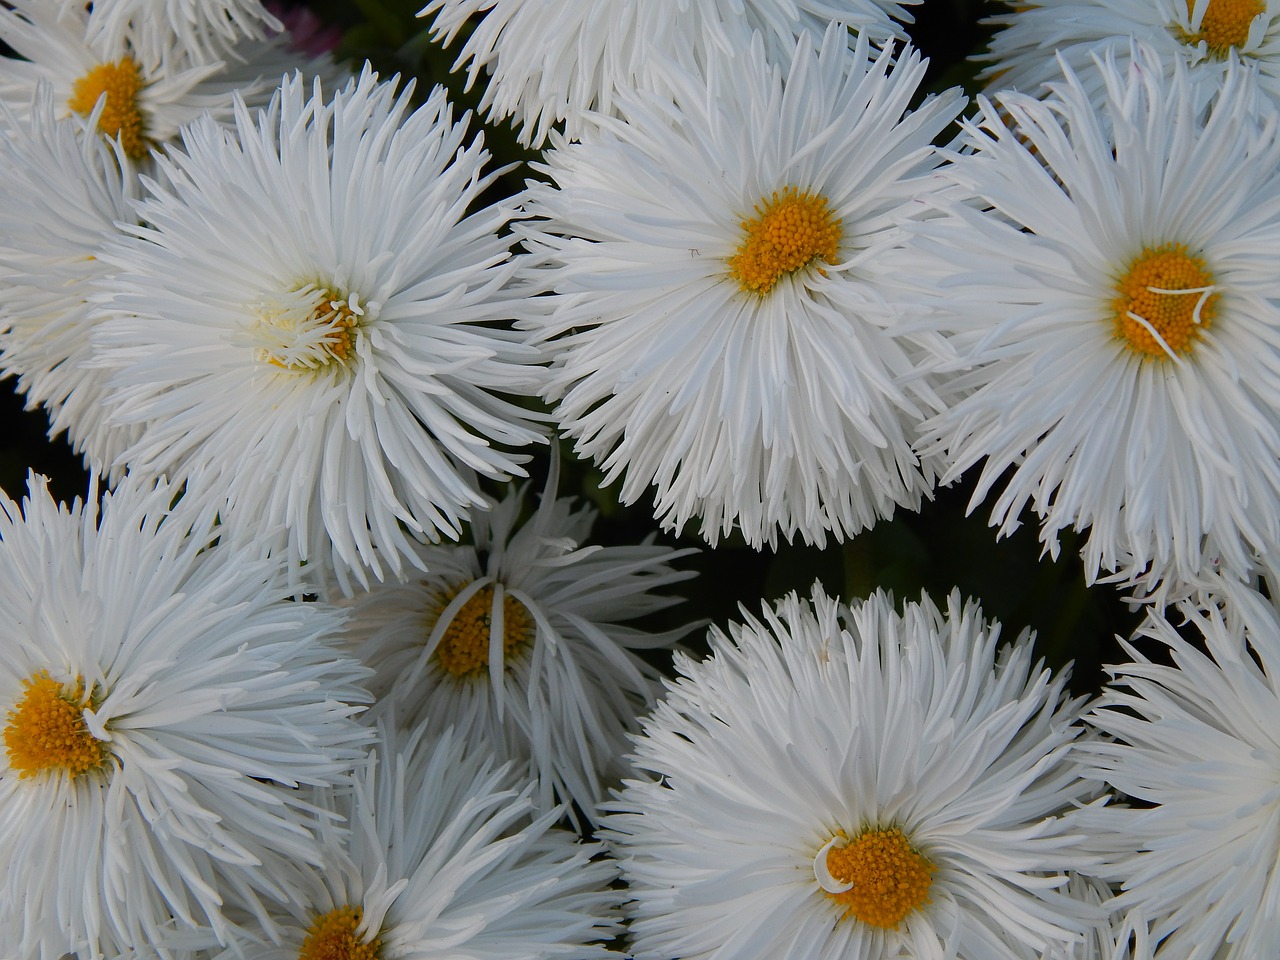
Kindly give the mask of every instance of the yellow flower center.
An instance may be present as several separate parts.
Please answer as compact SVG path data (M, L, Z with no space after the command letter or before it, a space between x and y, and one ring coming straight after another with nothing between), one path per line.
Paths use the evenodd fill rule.
M362 919L362 910L358 907L344 906L317 916L308 929L299 953L299 960L377 960L381 944L380 938L375 937L367 942L355 933Z
M106 94L106 101L98 122L99 129L105 136L118 138L125 154L135 161L148 155L151 143L145 133L145 121L138 104L138 95L145 85L138 64L127 56L117 62L100 64L74 82L68 104L70 109L84 116L90 115L102 95Z
M846 910L844 915L883 929L896 929L905 917L928 902L934 867L930 861L912 848L898 828L865 831L851 842L841 845L842 836L835 838L823 848L815 862L815 870L825 894Z
M1124 341L1126 347L1145 357L1172 359L1189 352L1214 317L1218 298L1212 276L1201 259L1190 255L1183 244L1166 244L1158 247L1144 249L1131 263L1117 282L1112 302L1115 335Z
M20 779L29 779L44 771L64 770L73 779L104 767L110 759L109 744L92 736L83 717L84 707L93 705L91 696L87 696L82 678L77 677L74 687L69 690L46 671L40 671L22 682L26 692L7 715L3 736L10 767L17 772Z
M1241 47L1247 42L1251 23L1257 16L1265 11L1265 0L1210 0L1198 31L1193 34L1184 34L1184 41L1193 45L1203 41L1211 51L1224 56L1232 47ZM1192 13L1196 0L1187 0L1188 14Z
M830 264L838 259L838 246L842 236L842 221L833 217L824 196L800 191L792 186L787 186L755 206L757 217L740 222L745 235L735 254L728 261L731 274L745 292L766 295L783 275L793 273L818 259Z
M475 592L454 615L444 632L435 653L441 668L453 676L461 678L478 675L488 668L492 621L494 590L493 585L486 585ZM504 658L509 656L521 645L533 637L533 619L526 607L508 593L504 593L502 605L503 625L502 647ZM448 604L459 591L455 590L440 603L441 609Z
M357 294L346 294L308 282L282 298L257 304L258 322L254 329L255 359L281 369L296 371L313 371L333 363L344 364L354 355L357 331L366 314Z

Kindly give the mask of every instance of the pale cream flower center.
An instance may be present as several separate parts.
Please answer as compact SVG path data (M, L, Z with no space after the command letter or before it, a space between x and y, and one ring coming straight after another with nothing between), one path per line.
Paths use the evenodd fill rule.
M106 100L98 121L99 130L108 137L118 138L125 154L135 161L146 157L152 144L146 133L146 123L138 102L138 96L145 84L137 63L127 56L116 62L100 64L74 82L68 104L70 109L84 116L90 116L102 94L106 94Z
M458 678L476 676L488 669L494 595L494 587L486 584L469 597L451 619L434 653L442 670ZM511 655L534 636L534 621L526 607L508 592L503 595L502 610L503 623L502 650L505 658ZM443 597L439 603L436 616L461 592L459 587Z
M728 261L731 274L745 292L763 295L768 293L783 275L793 273L816 260L832 263L838 259L838 246L842 236L842 221L832 215L826 197L821 194L803 192L792 186L786 186L755 206L756 216L742 221L740 225L744 235L736 252Z
M28 779L47 771L64 771L68 777L74 779L107 766L111 756L109 744L93 737L83 717L84 708L93 706L93 696L86 694L83 678L78 677L71 687L54 680L47 671L40 671L22 682L26 691L7 715L3 736L10 768L16 771L20 779Z
M334 364L344 365L353 360L359 328L366 319L368 304L362 306L358 295L307 282L283 297L265 301L257 305L257 321L252 330L255 359L281 369L296 371L314 371Z
M299 960L378 960L382 941L376 936L369 941L358 936L357 931L362 919L362 911L360 907L343 906L317 916L308 929L298 956Z
M901 830L895 828L866 830L850 842L842 835L834 836L819 852L814 862L815 877L824 893L845 911L843 916L883 929L896 929L909 914L928 903L934 865L910 845Z
M1114 331L1125 347L1143 357L1177 360L1190 352L1214 318L1218 299L1213 277L1201 259L1188 253L1184 245L1175 243L1146 248L1131 262L1116 283L1112 303Z

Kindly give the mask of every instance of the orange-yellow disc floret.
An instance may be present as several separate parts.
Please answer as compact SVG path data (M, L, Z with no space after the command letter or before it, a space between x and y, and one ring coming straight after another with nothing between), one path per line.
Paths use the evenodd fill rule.
M378 960L381 943L378 937L368 940L361 939L356 932L362 920L362 911L359 907L343 906L317 916L308 929L298 956L300 960Z
M852 885L848 890L837 893L824 893L845 909L845 915L879 928L895 930L905 917L928 902L934 868L931 862L911 847L899 828L867 830L844 847L834 846L827 851L826 866L834 879Z
M62 770L73 779L104 767L110 759L109 745L91 735L82 713L91 703L80 677L69 690L46 671L40 671L22 682L26 691L7 715L3 736L10 768L16 771L20 779L31 779L41 772Z
M147 156L151 146L146 130L145 120L139 105L138 97L145 84L139 65L130 57L126 56L119 61L99 64L74 82L68 104L70 109L84 116L90 116L102 94L106 94L106 101L98 121L99 130L106 136L118 139L125 154L135 161Z
M744 291L761 295L768 293L783 275L792 273L817 260L832 264L838 260L838 248L842 235L842 221L833 217L824 195L800 191L792 186L787 186L756 205L756 217L740 222L744 237L734 255L728 261L730 272Z
M1218 297L1214 290L1214 281L1203 260L1189 254L1183 244L1168 244L1146 249L1132 261L1117 282L1112 302L1114 333L1128 348L1145 357L1163 359L1188 353L1214 318Z
M442 669L456 677L466 677L480 674L488 668L494 594L493 585L487 585L474 592L454 615L444 632L436 651L436 657ZM509 656L533 635L533 620L526 607L508 593L504 593L502 606L503 618L503 634L502 645L504 657ZM440 603L441 610L459 591L455 590Z

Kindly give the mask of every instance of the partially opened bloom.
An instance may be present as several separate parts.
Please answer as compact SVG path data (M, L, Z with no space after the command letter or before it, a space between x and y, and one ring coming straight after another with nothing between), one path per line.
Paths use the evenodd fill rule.
M1065 678L1033 663L1028 635L997 651L998 625L985 623L977 606L952 593L942 611L926 598L896 613L891 597L879 592L850 610L815 590L811 603L790 595L762 616L711 634L711 656L701 662L678 656L676 678L636 742L633 758L638 774L606 805L603 836L612 843L630 888L634 955L640 960L744 960L785 956L794 960L855 960L896 957L1007 960L1080 941L1101 913L1095 904L1062 893L1067 871L1090 861L1067 811L1092 789L1068 761L1080 703L1065 697Z
M486 960L603 960L614 955L601 943L616 933L619 891L609 889L617 868L599 855L601 845L581 843L576 835L555 826L560 810L536 814L528 783L450 730L432 739L421 726L413 735L398 735L393 726L381 726L378 752L358 775L354 789L335 793L330 802L349 826L349 835L332 834L309 891L267 917L275 942L243 943L225 953L226 960L456 960L459 956Z
M1280 538L1280 282L1273 265L1280 257L1280 118L1243 69L1235 68L1203 118L1184 68L1168 80L1142 49L1128 67L1108 60L1095 66L1107 83L1106 107L1098 114L1074 75L1047 102L1012 93L981 104L979 118L965 128L969 152L957 155L945 174L976 200L918 228L932 239L932 259L920 258L918 277L934 277L938 328L949 330L966 370L951 381L960 399L925 427L926 436L956 460L948 479L973 466L979 471L973 505L999 486L990 521L1006 533L1016 528L1027 505L1041 518L1040 540L1056 555L1060 530L1089 528L1083 551L1086 575L1140 579L1145 588L1194 581L1206 559L1239 577Z
M528 209L537 219L518 225L530 250L530 277L554 290L554 312L534 324L554 357L546 394L557 402L555 417L578 453L603 465L606 483L622 478L619 499L630 503L653 485L658 517L676 530L697 517L710 543L736 529L753 547L795 536L817 544L852 535L931 490L937 464L920 462L910 446L915 424L938 407L928 368L945 350L937 335L918 338L897 326L902 319L889 265L904 257L902 223L922 213L938 161L930 142L956 117L964 99L954 91L907 111L926 67L914 50L873 52L864 37L850 50L838 24L815 44L804 34L788 72L769 67L759 38L735 57L717 57L707 78L666 65L675 101L636 94L621 101L626 123L606 121L580 144L560 143L544 157L551 184L531 185Z
M586 112L613 113L622 92L665 86L663 61L673 59L695 69L712 55L737 52L755 30L761 33L770 63L786 69L800 34L822 35L832 21L839 21L881 43L889 38L906 39L900 23L912 21L905 7L919 0L658 0L439 0L430 0L419 15L433 16L431 34L448 46L470 26L454 69L468 64L468 86L485 75L481 106L494 121L514 117L522 143L541 145L553 125L565 120L565 134L572 140L584 132Z
M452 725L476 750L515 760L518 771L536 781L539 810L575 802L574 815L590 819L607 786L620 776L628 733L637 729L638 715L653 706L659 674L641 653L669 646L693 625L655 633L628 622L667 608L680 599L654 591L694 576L672 564L693 552L646 543L630 546L600 546L587 543L595 511L555 495L550 486L532 516L524 519L525 496L514 488L493 510L473 518L470 545L427 547L420 557L429 573L405 583L376 586L353 605L351 637L362 660L374 669L375 710L392 710L409 722L427 715Z
M1110 666L1111 680L1088 719L1108 737L1093 740L1084 747L1085 771L1133 800L1132 806L1116 805L1091 812L1088 824L1102 847L1110 849L1105 877L1121 886L1117 906L1142 910L1152 921L1152 936L1160 941L1160 960L1243 960L1274 955L1280 909L1280 614L1272 603L1247 586L1220 580L1214 594L1178 604L1179 627L1152 611L1132 642L1123 645L1132 662Z
M465 146L466 118L456 123L442 87L413 111L411 84L401 91L367 71L331 96L295 77L287 81L269 110L257 115L240 105L233 136L206 117L186 130L183 147L158 160L170 186L154 184L138 215L147 223L103 253L115 269L98 338L103 363L114 368L118 420L146 427L139 441L123 454L131 466L187 483L187 495L225 499L224 535L286 550L295 562L307 561L318 585L335 568L344 589L417 562L411 541L456 535L470 509L484 504L474 473L500 478L519 471L524 455L505 448L542 439L532 415L504 395L532 392L538 353L509 324L530 308L510 286L509 239L501 234L515 208L510 201L470 211L495 176L482 170L489 156L478 140ZM288 542L272 544L260 531L284 524Z
M210 929L225 942L235 926L222 915L223 894L229 892L250 903L293 895L297 864L319 862L318 828L333 829L297 788L344 783L371 736L353 717L368 696L359 685L367 671L331 644L344 617L325 605L291 602L284 565L214 545L209 515L168 511L175 490L126 480L101 503L60 508L35 478L22 506L0 497L0 827L0 859L7 876L0 888L0 956L56 960L69 952L87 957L148 948L183 930Z

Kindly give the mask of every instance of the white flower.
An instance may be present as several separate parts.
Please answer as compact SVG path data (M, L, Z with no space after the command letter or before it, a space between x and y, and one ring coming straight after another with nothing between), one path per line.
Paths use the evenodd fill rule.
M1133 807L1114 805L1091 812L1087 824L1111 851L1106 878L1122 885L1116 907L1139 909L1150 917L1161 960L1242 960L1274 955L1280 896L1280 614L1270 601L1246 586L1223 580L1208 594L1178 604L1178 627L1152 611L1125 650L1133 662L1110 667L1111 681L1088 719L1107 735L1084 746L1084 770L1134 800Z
M19 119L24 119L40 82L49 84L63 116L91 114L101 98L106 100L96 123L104 135L118 140L131 161L145 161L153 147L176 141L180 127L209 112L220 121L229 121L236 94L252 106L265 106L284 73L298 68L325 76L339 72L328 57L305 63L289 49L286 37L242 42L233 61L198 62L171 49L160 63L142 59L135 45L139 38L132 30L108 37L91 29L86 4L59 0L15 0L0 7L0 38L18 57L0 57L0 99Z
M300 77L288 80L269 110L256 117L241 104L233 137L205 118L184 133L185 154L175 151L157 161L173 186L154 185L138 213L147 225L103 254L117 269L98 334L103 362L114 367L118 420L146 424L142 438L123 455L133 468L166 474L199 495L226 499L226 535L266 544L259 527L287 526L290 557L311 564L315 584L334 566L342 583L402 573L404 560L417 563L411 541L456 535L470 508L484 505L473 471L495 478L519 471L523 456L498 447L541 440L530 413L500 395L532 392L538 352L500 321L531 310L510 286L509 238L501 235L514 207L504 202L467 213L496 176L480 172L488 157L479 140L464 147L466 119L455 123L441 87L413 112L410 84L400 94L368 71L328 99L317 86L309 98Z
M54 960L69 952L92 957L155 944L174 932L208 926L224 941L233 927L221 914L222 886L249 900L289 897L297 864L319 862L316 830L324 817L295 788L344 783L370 736L352 717L368 696L357 684L368 672L330 644L344 617L326 605L291 602L283 565L213 545L210 515L167 511L176 490L126 481L101 504L60 508L34 477L22 508L0 497L0 795L0 859L7 876L0 888L0 956Z
M639 95L621 100L627 123L604 121L592 137L548 151L543 169L555 185L531 185L528 210L543 220L519 224L531 253L531 276L555 290L554 314L537 323L555 358L547 394L558 401L555 416L579 453L604 465L606 483L623 476L619 497L631 503L653 484L660 520L677 530L697 516L710 543L737 528L753 547L799 536L815 544L852 535L932 489L936 465L919 463L909 443L914 424L938 406L925 366L943 347L940 337L917 338L895 327L901 318L886 271L904 255L902 222L923 212L937 161L930 142L955 118L964 99L954 91L907 112L925 68L917 52L906 52L896 66L889 49L873 57L865 37L850 51L838 25L815 48L802 36L789 74L767 67L759 40L733 58L719 58L708 81L668 65L676 103Z
M539 810L557 803L577 803L573 816L591 819L607 785L620 777L628 733L637 729L637 715L653 706L659 674L638 652L667 647L694 626L653 633L627 623L674 605L679 598L650 592L694 576L670 564L696 551L670 549L647 542L632 546L586 545L595 511L554 495L554 478L533 515L521 523L524 493L513 489L493 510L472 519L472 545L428 547L420 555L428 574L406 584L377 586L354 605L350 635L362 660L375 670L376 711L390 708L407 721L429 714L438 723L449 723L477 749L517 761L518 769L536 781Z
M856 960L883 957L1013 959L1028 947L1069 946L1100 918L1097 908L1061 892L1065 872L1089 861L1066 808L1087 799L1088 785L1068 762L1079 704L1064 697L1065 678L1033 663L1028 634L997 653L998 625L983 622L980 610L953 591L944 613L926 598L896 614L892 598L880 592L849 610L815 589L811 605L792 594L762 616L711 634L712 654L702 663L677 656L678 673L636 744L633 761L645 778L627 781L602 820L634 899L630 929L637 959L740 960L785 956L794 960Z
M973 506L1002 483L990 520L1008 534L1030 503L1041 520L1041 541L1056 556L1059 530L1090 528L1083 550L1086 576L1141 577L1143 588L1193 581L1207 557L1238 577L1280 537L1280 287L1273 264L1280 259L1280 144L1276 137L1277 115L1241 69L1233 69L1205 118L1193 101L1185 69L1177 68L1169 81L1141 49L1130 67L1099 63L1108 90L1104 112L1098 116L1074 76L1047 103L1013 93L980 103L980 116L964 130L971 153L957 155L946 174L988 210L956 203L946 220L921 225L935 245L932 267L921 257L918 276L937 271L938 326L952 330L962 363L975 365L952 383L962 398L924 428L929 438L957 461L945 481L980 463Z
M98 136L86 136L75 121L57 121L49 86L41 86L28 123L21 130L0 118L0 164L6 172L0 186L0 279L4 286L5 323L0 331L0 374L17 377L17 390L25 395L28 408L45 407L51 419L50 436L63 432L94 469L105 471L129 440L130 431L108 426L104 371L85 366L92 356L90 339L94 323L89 300L107 267L96 254L104 239L120 233L117 223L134 220L130 203L140 191L130 159Z
M1005 27L995 33L983 58L992 61L983 74L993 86L1041 97L1045 84L1062 81L1065 68L1076 75L1096 108L1101 108L1107 96L1104 77L1094 69L1095 59L1114 56L1123 67L1128 65L1135 39L1153 54L1142 61L1144 69L1153 70L1171 80L1178 65L1187 67L1194 86L1206 92L1221 85L1234 64L1242 62L1256 67L1262 88L1271 98L1280 102L1280 1L1272 0L1017 0L1014 10L993 16L991 22Z
M336 795L333 802L350 827L349 842L332 837L311 891L268 917L277 943L244 944L226 952L225 960L295 960L400 958L404 960L553 960L603 960L614 955L601 942L616 933L619 892L609 889L617 868L599 857L600 844L582 844L575 835L553 826L561 810L535 815L528 785L521 789L511 771L448 730L436 741L423 736L424 727L402 740L391 726L380 727L382 770L372 760L357 779L354 791Z
M564 120L567 138L575 139L585 130L585 112L613 113L620 94L635 88L665 87L663 60L674 59L693 68L714 54L736 54L754 30L761 32L770 63L787 66L798 36L807 33L820 37L832 21L841 21L877 41L907 36L896 21L912 22L906 7L919 0L639 0L430 0L418 16L434 15L431 35L447 45L472 26L453 69L468 65L468 87L485 71L481 106L495 122L514 116L522 144L542 145L552 125Z
M247 39L264 40L284 29L283 24L258 0L94 0L90 7L89 27L108 43L118 44L128 38L144 62L157 65L176 50L198 62L208 62L224 57L234 58L237 46Z

